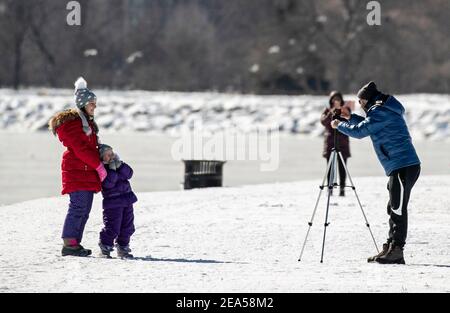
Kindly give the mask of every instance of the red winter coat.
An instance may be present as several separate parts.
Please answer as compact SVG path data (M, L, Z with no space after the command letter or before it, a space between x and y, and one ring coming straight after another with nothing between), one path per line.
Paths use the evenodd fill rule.
M98 151L97 133L98 129L93 121L89 121L92 131L91 135L87 136L82 128L82 122L76 110L71 109L56 114L49 122L49 127L67 149L63 154L61 166L62 172L62 194L67 194L76 191L88 191L99 192L101 189L101 183L96 169L100 164L100 159Z

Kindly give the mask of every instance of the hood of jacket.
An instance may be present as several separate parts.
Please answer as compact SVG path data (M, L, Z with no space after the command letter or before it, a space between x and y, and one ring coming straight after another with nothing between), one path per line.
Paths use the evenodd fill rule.
M55 135L58 128L59 127L65 123L72 120L81 119L77 110L78 109L68 109L57 113L49 120L48 127L51 132ZM92 120L93 122L95 133L98 133L98 128L94 120Z
M401 103L394 97L392 96L390 96L382 106L389 110L402 116L405 112L405 110Z
M388 96L384 102L381 98L381 100L378 100L373 103L367 111L367 115L370 111L374 110L377 107L382 107L401 116L405 113L405 110L401 103L393 96Z

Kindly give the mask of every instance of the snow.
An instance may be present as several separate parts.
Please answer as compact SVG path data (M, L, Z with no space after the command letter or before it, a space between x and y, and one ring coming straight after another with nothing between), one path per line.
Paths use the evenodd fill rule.
M326 23L328 19L327 16L323 15L319 15L318 17L317 15L316 21L320 23Z
M255 73L257 73L259 70L260 69L259 64L254 64L250 67L249 71L250 69L250 72Z
M302 67L298 67L296 70L297 73L301 75L302 74L304 73L304 68Z
M84 51L84 56L87 57L93 56L97 56L98 52L98 50L96 49L88 49Z
M311 44L308 46L308 50L311 52L315 52L317 49L317 45L315 44Z
M301 263L297 260L318 191L319 180L250 186L182 191L139 193L135 209L136 232L131 243L136 260L60 257L60 236L68 201L68 197L46 198L0 207L1 232L0 239L0 292L450 292L450 238L448 229L450 201L447 195L450 185L450 176L421 176L414 187L409 208L409 236L405 252L406 266L368 264L365 259L376 252L354 195L349 192L345 199L333 196L323 264L319 263L326 200L323 196ZM357 190L378 244L383 242L388 228L386 210L387 194L385 177L354 178ZM101 196L96 195L90 219L87 225L83 244L98 253L97 243L101 222Z
M142 51L137 51L133 53L127 57L126 62L130 64L135 62L134 61L138 58L142 58L143 56L143 55Z
M320 136L323 132L323 127L319 122L320 115L329 100L326 96L265 96L228 94L207 92L197 93L95 90L94 86L90 86L97 95L98 103L96 118L102 131L113 132L142 131L178 136L184 130L201 124L206 133L215 133L232 129L242 132L253 132L260 128L279 129L283 132L295 134L304 134L314 137ZM0 88L0 129L12 132L26 132L46 129L47 121L56 112L73 106L73 91L64 89L41 89L8 90ZM408 124L415 140L421 140L450 141L450 95L425 94L399 95L398 99L406 106ZM355 95L346 95L346 100L357 100ZM298 68L296 72L301 73L303 69ZM363 114L358 109L356 113ZM256 69L255 64L252 69Z
M268 53L271 54L276 54L280 52L280 47L277 45L273 45L275 46L271 46L268 50Z

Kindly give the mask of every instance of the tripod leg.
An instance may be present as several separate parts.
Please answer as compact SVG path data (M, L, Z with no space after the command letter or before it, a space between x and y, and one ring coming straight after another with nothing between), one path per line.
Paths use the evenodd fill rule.
M332 175L333 173L333 180L332 178L333 183L332 187L337 186L337 177L339 162L338 158L337 153L338 152L334 151L334 161L333 170Z
M328 162L326 170L321 186L319 187L320 189L314 208L310 222L308 222L309 227L308 228L302 247L300 255L298 261L302 261L301 260L310 230L313 224L313 222L316 212L318 205L324 186L326 180L332 164L332 159L331 156Z
M321 258L320 263L323 263L324 247L325 247L326 231L329 224L328 221L329 206L330 204L331 191L333 187L336 173L336 161L337 155L336 151L333 151L333 156L332 161L333 165L333 171L330 176L330 179L328 187L328 193L326 211L324 227L323 241L322 246Z
M346 165L340 152L338 153L341 160L345 169L347 176L348 177L351 184L351 188L352 188L354 192L358 203L362 213L371 236L377 251L378 252L379 252L378 245L377 247L376 241L371 230L368 220L364 211L355 187L350 174Z

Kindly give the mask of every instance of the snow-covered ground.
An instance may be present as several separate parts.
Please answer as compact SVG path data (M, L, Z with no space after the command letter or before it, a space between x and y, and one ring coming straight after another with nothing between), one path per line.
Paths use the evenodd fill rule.
M195 126L208 133L215 133L232 128L244 132L250 132L256 129L278 129L283 132L297 134L306 134L316 137L322 134L323 128L319 121L320 114L328 102L327 96L263 96L215 93L189 93L134 91L112 91L98 90L94 89L98 98L98 108L96 112L96 119L102 131L144 131L148 133L165 133L171 135L176 135ZM66 89L44 89L26 89L18 92L8 89L0 89L0 129L15 132L32 131L45 129L49 118L57 111L73 106L73 91ZM450 140L450 95L422 94L398 95L398 98L407 108L407 119L414 139ZM356 100L355 95L347 95L346 100Z
M132 243L136 260L118 260L66 258L60 257L60 234L68 203L68 197L42 198L60 193L60 159L63 149L60 144L46 129L48 119L57 111L73 106L72 90L40 89L14 91L0 88L0 221L0 292L24 291L117 292L256 292L301 291L450 292L450 238L448 229L450 204L448 193L450 185L450 95L398 95L407 110L409 127L422 163L422 175L413 191L410 207L410 225L405 266L384 266L366 263L366 257L376 253L353 195L332 199L324 265L319 263L325 202L323 198L302 263L297 260L318 191L319 179L323 177L325 162L321 155L323 126L317 122L328 97L308 96L262 96L207 93L184 93L94 90L98 97L97 117L102 141L110 144L136 170L132 183L140 198L135 208L137 230ZM176 136L195 125L210 134L233 128L246 133L260 128L281 130L279 170L261 173L258 162L229 160L224 167L224 185L233 187L187 191L143 192L153 190L178 189L183 179L182 163L172 158L170 151ZM386 181L369 140L352 140L349 167L378 243L385 239L387 228L386 204L387 200ZM97 195L85 235L84 246L95 249L101 224L101 196ZM1 205L32 198L40 199L5 206ZM241 186L254 183L269 183L265 185ZM346 100L356 100L350 94Z
M201 190L141 193L135 207L136 231L131 243L137 260L61 257L59 239L68 201L66 197L41 199L0 207L1 232L0 237L0 292L252 292L450 292L450 200L448 196L450 176L422 176L415 186L410 203L408 243L405 252L406 266L366 264L366 257L373 254L375 250L354 196L350 194L344 198L332 197L324 263L319 264L326 199L322 200L302 262L297 262L300 250L318 191L319 180L311 181ZM354 178L357 190L379 245L385 239L387 228L386 204L387 200L386 177ZM97 196L86 228L84 245L97 251L98 232L101 228L101 198Z

